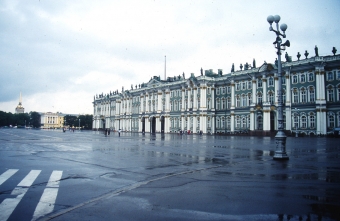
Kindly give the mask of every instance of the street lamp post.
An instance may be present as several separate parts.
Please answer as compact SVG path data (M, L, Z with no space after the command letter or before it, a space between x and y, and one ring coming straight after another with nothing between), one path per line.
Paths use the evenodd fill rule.
M278 98L277 111L278 127L278 131L275 137L276 141L276 149L275 153L273 157L274 160L288 160L289 158L286 152L286 137L283 126L284 125L283 120L283 111L282 88L282 73L281 54L281 50L285 50L285 48L290 46L289 40L282 44L282 40L281 37L286 38L285 32L287 28L287 24L281 24L280 28L282 31L282 33L280 32L279 27L280 15L271 16L271 15L267 17L267 21L269 22L270 26L269 30L274 32L276 35L276 39L273 43L277 50L278 60L278 85L277 94ZM271 27L274 21L276 24L276 28Z
M79 131L80 129L80 118L79 120Z

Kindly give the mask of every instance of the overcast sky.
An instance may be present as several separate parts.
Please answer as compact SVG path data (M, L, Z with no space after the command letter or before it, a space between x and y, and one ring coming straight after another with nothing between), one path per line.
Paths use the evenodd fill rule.
M25 112L35 111L42 112L60 112L68 114L93 114L92 102L95 95L116 90L127 89L134 85L149 81L152 76L164 77L164 62L166 54L166 77L180 75L184 72L187 78L191 72L200 75L200 69L223 69L224 74L229 73L233 62L237 71L240 64L251 63L255 57L257 66L262 65L264 61L273 63L276 55L273 43L276 35L268 30L267 15L281 15L281 23L286 23L288 27L286 34L291 43L288 53L295 61L297 52L303 54L306 49L313 57L315 44L319 49L319 56L330 55L333 45L340 51L340 12L340 0L304 0L294 1L235 0L207 1L171 0L165 1L151 0L125 1L45 0L0 0L0 110L14 113L21 93Z

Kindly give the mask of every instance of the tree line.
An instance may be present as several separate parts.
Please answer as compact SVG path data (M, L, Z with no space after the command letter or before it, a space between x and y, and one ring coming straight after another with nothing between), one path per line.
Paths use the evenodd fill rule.
M36 128L40 128L41 126L41 116L38 112L20 113L15 113L0 111L0 127L11 127L17 126L18 128L31 127ZM64 119L65 126L76 127L80 126L81 128L91 130L92 128L93 115L80 115L76 116L70 115L66 115L65 114Z

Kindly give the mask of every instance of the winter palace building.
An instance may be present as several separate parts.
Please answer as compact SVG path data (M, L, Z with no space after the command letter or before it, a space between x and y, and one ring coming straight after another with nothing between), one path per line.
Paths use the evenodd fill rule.
M152 78L148 82L137 85L129 90L116 91L105 94L95 95L93 103L94 113L93 126L95 130L107 128L132 132L171 133L183 131L210 133L234 133L247 131L251 134L268 135L275 132L277 128L277 121L276 106L278 102L277 96L278 80L276 64L266 63L257 68L254 60L252 66L248 64L240 65L240 70L234 70L234 65L230 73L224 74L220 68L216 74L211 70L201 70L200 75L196 76L192 73L188 78L183 75L172 77L162 80L156 76ZM286 133L297 133L306 135L325 134L333 128L340 127L340 55L322 56L317 56L294 61L288 59L282 63L284 116L284 126Z

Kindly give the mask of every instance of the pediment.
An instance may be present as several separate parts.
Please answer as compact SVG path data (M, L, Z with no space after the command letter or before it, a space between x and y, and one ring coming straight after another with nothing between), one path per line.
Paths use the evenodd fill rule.
M151 79L147 84L148 87L152 86L159 85L161 82L155 79Z

